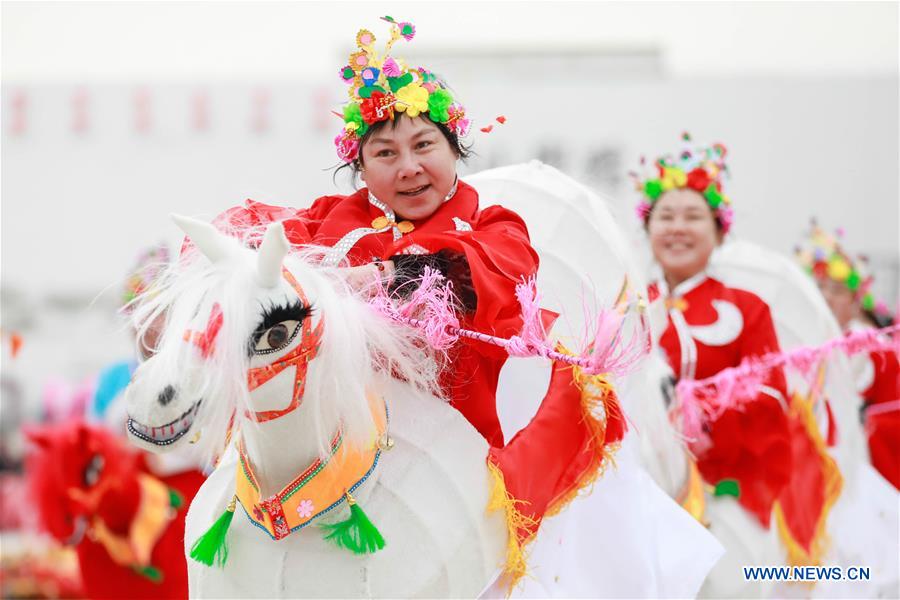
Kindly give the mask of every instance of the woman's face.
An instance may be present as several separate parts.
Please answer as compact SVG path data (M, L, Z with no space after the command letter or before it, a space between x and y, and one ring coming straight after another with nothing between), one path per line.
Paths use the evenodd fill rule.
M367 139L361 150L362 169L360 176L375 197L387 204L398 217L414 221L428 218L440 207L455 182L457 153L435 124L424 117L411 118L403 115L392 124L388 122Z
M721 241L721 235L718 230L712 211L703 197L695 191L687 189L675 189L664 193L656 202L649 217L647 228L653 255L662 268L669 283L676 285L704 270L714 249Z
M844 284L827 277L816 277L816 281L826 300L842 329L845 329L851 320L856 316L858 311L854 293Z

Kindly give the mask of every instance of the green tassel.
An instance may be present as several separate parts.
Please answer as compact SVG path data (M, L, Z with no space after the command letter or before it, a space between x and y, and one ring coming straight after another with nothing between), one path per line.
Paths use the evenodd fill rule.
M135 572L144 577L145 577L154 583L161 583L163 579L162 572L157 568L153 566L140 567L134 566L133 568Z
M357 554L373 553L385 547L385 540L377 528L349 493L345 493L350 509L350 517L346 520L338 523L327 525L322 525L323 529L329 532L324 539L333 543L340 547L351 551Z
M223 567L227 561L228 553L226 542L226 536L234 515L237 500L233 497L226 510L206 532L192 545L190 556L195 560L208 566L213 566L214 562L218 567Z
M728 495L738 498L740 497L740 486L738 481L733 479L723 479L716 484L715 489L714 496L718 497Z
M173 488L169 488L169 495L170 507L175 509L179 509L183 504L183 498L179 492Z

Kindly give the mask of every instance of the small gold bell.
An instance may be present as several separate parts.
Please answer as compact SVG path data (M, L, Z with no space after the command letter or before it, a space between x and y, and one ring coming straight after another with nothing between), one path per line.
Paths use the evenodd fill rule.
M379 449L386 451L391 450L394 446L394 441L392 437L386 432L379 437L378 444Z
M195 433L191 440L188 442L191 444L195 444L200 440L201 436L201 430L198 429Z

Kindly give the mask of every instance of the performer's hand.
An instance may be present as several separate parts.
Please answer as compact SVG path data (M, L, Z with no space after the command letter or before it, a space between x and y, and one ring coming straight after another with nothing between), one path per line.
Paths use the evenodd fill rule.
M356 291L368 291L372 294L379 284L388 286L393 279L395 268L392 260L374 262L369 264L344 269L345 278L349 286Z

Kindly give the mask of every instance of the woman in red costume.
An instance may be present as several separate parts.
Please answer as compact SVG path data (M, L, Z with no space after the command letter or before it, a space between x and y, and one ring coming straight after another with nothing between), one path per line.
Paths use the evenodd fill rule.
M343 107L343 126L334 143L345 167L367 185L353 194L318 197L307 210L272 206L250 200L221 214L215 222L219 228L241 230L283 220L288 239L294 244L312 243L330 247L325 263L351 267L351 280L363 286L381 278L394 292L419 276L427 265L440 271L452 284L461 306L461 326L504 338L518 333L522 324L514 291L517 283L536 273L539 258L529 243L527 227L516 213L495 205L481 210L477 191L456 176L457 162L468 154L461 140L470 127L469 119L444 82L425 69L409 67L387 55L396 40L413 38L415 27L409 23L398 23L387 17L393 33L383 53L375 51L375 35L364 29L357 34L357 50L339 73L349 88L350 101ZM452 369L445 370L443 386L455 407L477 428L492 446L502 447L504 442L494 400L499 372L508 355L503 349L476 341L460 339L451 356Z
M837 237L830 235L814 224L806 244L797 250L798 260L813 276L843 331L850 332L889 326L893 321L883 303L876 302L871 291L873 281L864 260L854 260L842 249ZM870 459L875 469L896 488L900 491L900 366L896 350L886 343L884 348L852 356L851 362L856 380L856 387L863 400L863 418L868 441Z
M744 290L730 288L705 273L712 251L721 243L733 220L729 198L723 194L721 179L725 169L725 148L719 144L709 148L692 147L685 133L685 146L678 155L661 157L654 165L654 173L637 182L643 198L637 210L644 223L653 254L664 275L650 290L651 301L664 302L668 320L658 342L678 378L705 379L728 367L736 367L743 359L780 350L768 305L755 294ZM791 449L786 415L787 393L783 372L773 369L753 399L741 407L726 409L715 421L703 424L709 442L690 444L702 479L715 489L715 495L731 495L768 530L775 502L791 477Z

